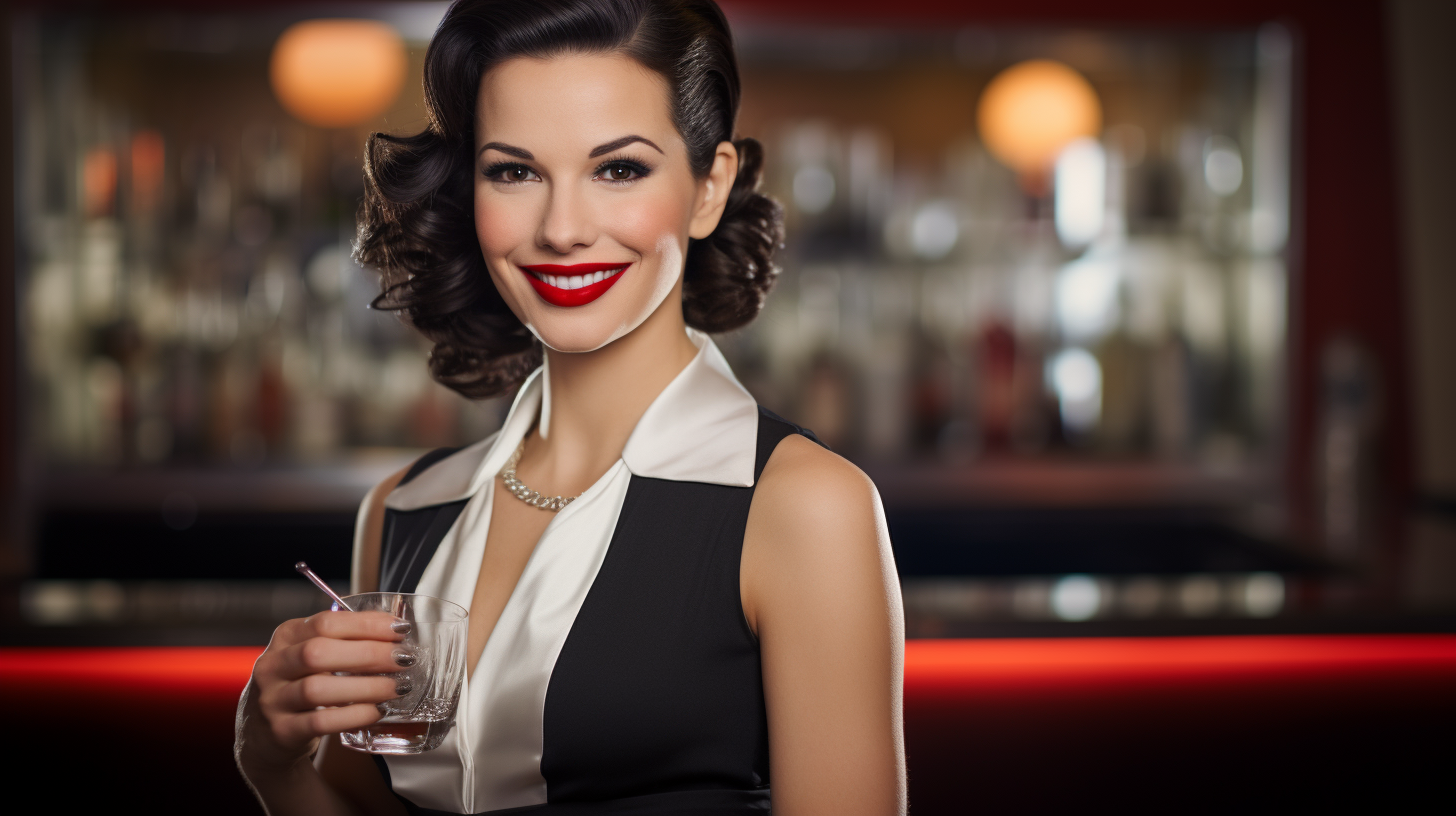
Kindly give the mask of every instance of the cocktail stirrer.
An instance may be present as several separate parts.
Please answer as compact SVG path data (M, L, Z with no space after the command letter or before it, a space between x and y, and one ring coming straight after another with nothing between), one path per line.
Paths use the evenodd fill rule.
M344 601L315 573L311 570L305 562L300 561L295 564L295 569L315 584L319 589L325 593L344 610L351 611L355 611Z

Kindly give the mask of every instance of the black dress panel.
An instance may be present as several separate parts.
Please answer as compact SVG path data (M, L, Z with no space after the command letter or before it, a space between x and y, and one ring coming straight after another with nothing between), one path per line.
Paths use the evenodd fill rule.
M742 613L739 576L743 538L754 489L632 476L608 551L553 667L545 699L541 772L547 784L547 803L489 813L597 814L732 816L770 811L768 733L758 644ZM463 507L464 501L386 515L381 589L411 592L439 543ZM754 484L775 447L785 437L798 432L817 442L815 436L760 407ZM439 814L416 806L401 797L412 814ZM388 781L388 767L377 761Z

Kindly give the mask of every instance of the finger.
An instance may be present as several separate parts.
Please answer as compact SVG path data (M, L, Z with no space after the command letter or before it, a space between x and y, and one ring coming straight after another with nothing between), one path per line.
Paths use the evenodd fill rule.
M281 717L277 721L275 732L280 743L298 745L306 744L316 737L362 728L377 722L381 716L374 704L360 703L336 708L323 708Z
M383 612L338 612L328 611L306 618L292 619L280 624L275 630L267 649L255 664L254 676L264 680L278 675L283 680L294 679L308 673L279 655L287 650L314 637L327 637L344 640L369 639L387 642L400 642L410 630L410 624Z
M409 691L409 681L386 676L338 676L330 674L315 674L287 683L276 691L269 703L287 713L301 713L323 706L344 706L356 703L375 703L396 698Z
M281 663L280 654L290 647L308 638L311 629L304 619L290 619L276 627L267 647L253 663L253 679L260 689L269 688L290 678L279 678L278 673Z
M364 640L368 639L392 642L401 641L410 630L411 624L384 612L373 611L363 612L328 611L315 614L305 621L310 631L309 635L344 640Z
M298 618L285 621L276 627L269 643L269 649L281 649L307 639L313 635L313 631L307 619Z
M414 662L410 651L396 644L371 640L339 640L321 637L315 637L278 651L277 664L271 667L274 674L286 680L298 679L309 675L328 672L348 672L366 674L380 674L396 671Z

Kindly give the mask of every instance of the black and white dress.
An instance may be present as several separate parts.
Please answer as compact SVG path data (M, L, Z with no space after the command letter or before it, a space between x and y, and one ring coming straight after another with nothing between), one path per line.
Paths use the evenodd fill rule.
M706 334L688 332L700 352L645 411L618 460L597 482L553 518L537 544L463 692L455 726L440 748L422 755L376 758L395 794L415 813L477 814L485 812L671 814L736 814L769 812L767 725L758 644L743 615L738 578L743 536L755 482L778 441L802 430L757 407ZM550 383L542 369L524 383L499 433L473 446L424 458L387 498L380 589L436 595L470 607L486 541L498 472L537 419L544 435L550 433Z

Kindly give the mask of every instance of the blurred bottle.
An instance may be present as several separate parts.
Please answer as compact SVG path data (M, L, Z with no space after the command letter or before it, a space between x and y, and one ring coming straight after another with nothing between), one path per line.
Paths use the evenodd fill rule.
M851 442L849 435L852 419L850 412L852 401L850 378L843 363L827 351L820 351L814 358L804 379L799 401L799 412L806 427L810 428L832 449L843 451Z
M981 334L979 346L979 379L977 391L979 399L979 426L981 430L983 447L988 453L1002 453L1009 450L1015 406L1015 374L1017 362L1017 345L1015 335L1004 321L993 319L988 321Z
M1106 450L1118 453L1129 452L1140 446L1145 440L1142 434L1147 424L1147 400L1148 356L1145 349L1124 331L1119 330L1108 336L1096 350L1102 373L1102 398L1098 436L1099 443Z
M1046 337L1038 334L1023 334L1018 338L1012 380L1011 444L1014 450L1020 455L1034 455L1061 441L1061 423L1057 396L1047 387L1045 371L1048 354Z
M1320 531L1327 554L1342 561L1359 561L1376 517L1376 474L1380 421L1380 378L1375 362L1367 347L1355 338L1343 334L1328 341L1321 355L1319 422L1316 444L1316 486Z
M1177 460L1186 456L1192 444L1195 424L1192 363L1189 345L1180 334L1170 332L1165 335L1154 352L1149 381L1152 398L1152 428L1154 449L1161 458Z
M913 356L911 363L911 419L913 426L913 444L918 452L930 452L936 449L951 418L953 397L952 364L944 344L923 329L915 332L912 344Z

